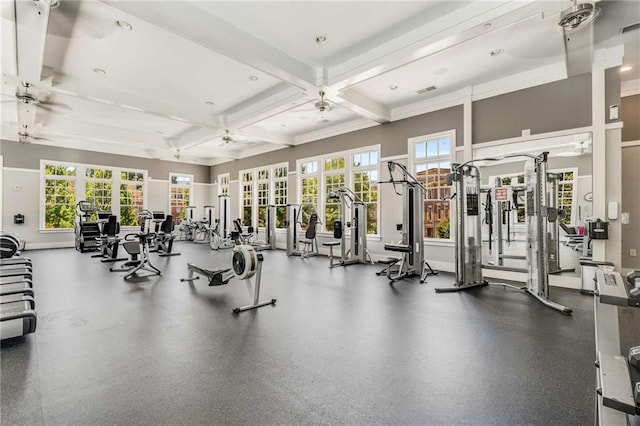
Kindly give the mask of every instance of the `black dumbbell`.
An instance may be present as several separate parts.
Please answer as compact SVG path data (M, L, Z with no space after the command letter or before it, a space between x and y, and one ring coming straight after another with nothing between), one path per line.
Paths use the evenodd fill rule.
M633 366L634 368L640 372L640 346L634 346L636 347L631 347L629 351L628 360L629 364Z

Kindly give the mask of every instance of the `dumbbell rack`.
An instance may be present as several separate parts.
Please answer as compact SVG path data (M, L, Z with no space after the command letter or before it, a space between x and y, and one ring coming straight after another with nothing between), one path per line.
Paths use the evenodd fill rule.
M620 328L618 308L640 307L640 301L630 299L627 286L620 274L616 272L605 272L599 269L596 273L596 290L594 300L597 375L596 380L596 396L595 425L617 425L640 424L640 407L634 401L631 372L625 356L621 355Z

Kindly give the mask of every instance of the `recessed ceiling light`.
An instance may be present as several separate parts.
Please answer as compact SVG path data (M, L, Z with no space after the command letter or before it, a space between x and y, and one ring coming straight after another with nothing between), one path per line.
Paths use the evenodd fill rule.
M394 84L391 84L389 87L390 90L394 90L398 89L398 85Z
M247 78L249 78L249 80L253 81L257 81L259 78L258 77L254 75L251 75Z
M281 127L286 127L286 124L285 123L281 123Z
M93 69L94 73L102 75L106 74L106 71L103 69L99 68L95 68Z
M492 25L492 23L488 22L483 24L483 28L490 28Z
M121 29L128 31L132 30L132 25L126 21L121 20L117 20L116 23Z
M631 66L623 66L622 68L621 66L620 72L626 72L631 70L634 68Z
M209 106L214 106L215 104L214 102L210 101L205 101L205 104Z
M504 51L504 49L496 49L491 51L490 55L493 57L501 55Z
M438 69L433 72L434 75L441 75L445 74L448 70L448 69L443 67L443 68Z
M328 38L324 35L320 35L316 37L315 40L317 44L322 44L326 43L327 39Z
M164 132L160 131L156 131L156 133L160 135L164 134Z

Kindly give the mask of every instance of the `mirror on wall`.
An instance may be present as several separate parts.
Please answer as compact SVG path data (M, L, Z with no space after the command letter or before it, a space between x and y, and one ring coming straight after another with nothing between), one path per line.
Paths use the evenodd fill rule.
M591 139L589 132L558 138L543 139L507 145L497 145L476 150L473 158L502 157L508 154L526 153L536 155L548 150L548 188L553 191L556 206L563 211L555 230L550 225L549 234L556 233L548 238L548 248L554 252L549 267L552 274L576 286L580 286L580 257L590 256L590 246L585 237L587 221L591 219L592 168ZM482 206L483 264L503 266L509 268L526 270L526 215L525 166L527 159L522 156L498 161L486 161L478 164L483 188ZM495 192L497 186L507 189ZM486 197L490 188L492 196Z

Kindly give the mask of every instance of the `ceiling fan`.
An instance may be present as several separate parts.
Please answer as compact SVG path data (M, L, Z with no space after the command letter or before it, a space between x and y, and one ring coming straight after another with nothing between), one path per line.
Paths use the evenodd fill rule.
M291 110L291 112L309 112L316 111L320 112L321 116L319 121L323 122L327 122L331 120L326 118L326 112L332 111L332 106L329 102L324 99L325 93L322 89L319 92L320 97L319 101L315 102L311 108L297 109Z
M230 134L230 130L225 128L225 132L223 136L221 136L222 143L218 146L224 147L222 148L227 148L233 145L238 144L251 145L255 143L252 141L240 139L236 138L238 137L232 136Z
M17 101L30 105L34 105L43 110L56 114L64 114L72 112L72 108L66 104L54 102L41 101L37 96L29 92L29 88L33 87L31 83L25 82L20 83L25 89L22 91L18 89L14 96ZM13 100L6 100L1 102L3 103L16 102Z
M39 137L36 136L28 131L28 126L25 125L21 127L17 134L18 136L18 141L21 143L31 143L37 141L42 141L55 142L52 140L47 138Z
M561 28L563 32L565 52L565 61L567 69L567 74L570 76L579 74L590 71L593 60L593 55L594 33L593 23L600 13L600 9L590 2L577 3L577 0L573 0L573 6L561 12L558 24Z

